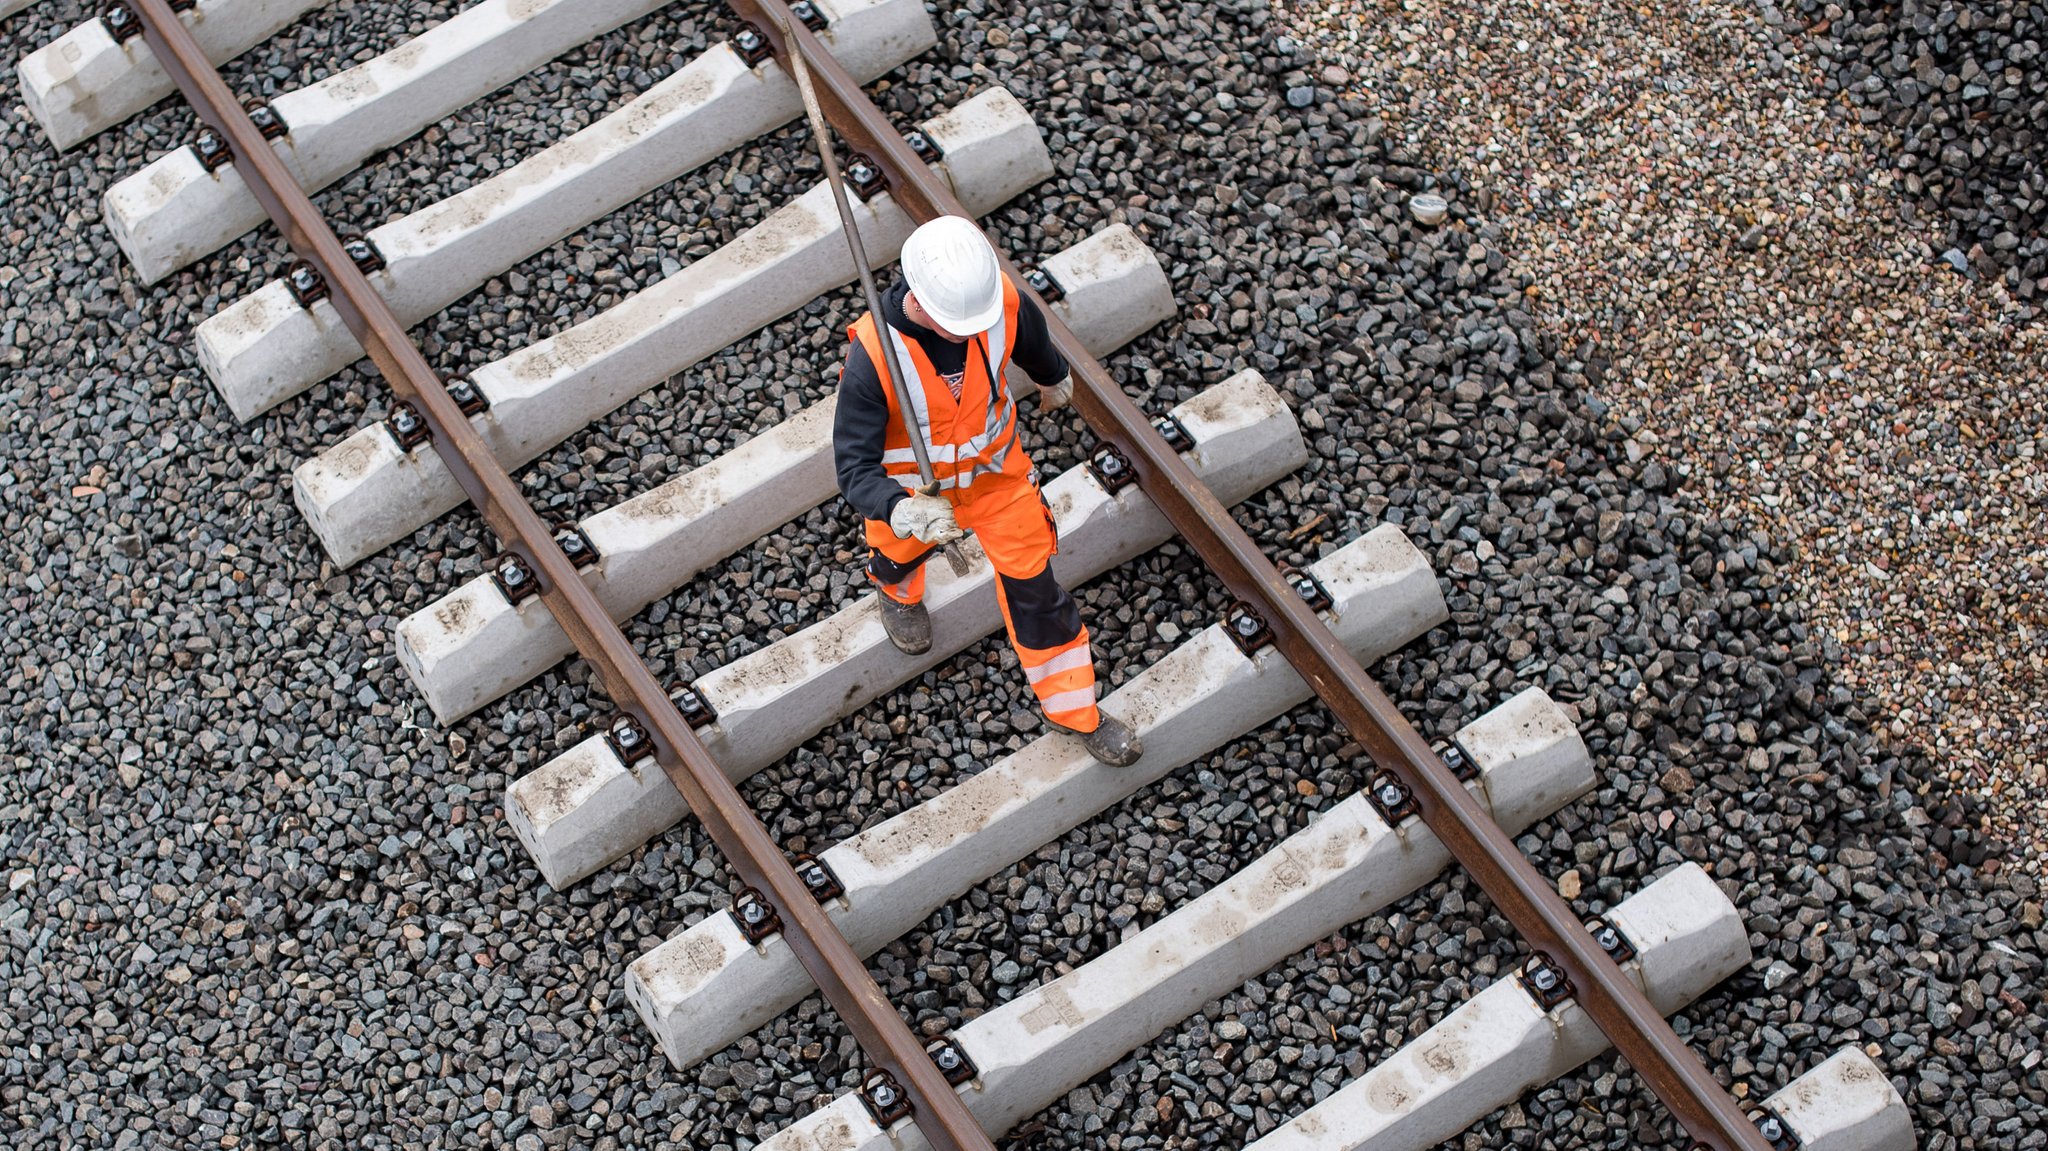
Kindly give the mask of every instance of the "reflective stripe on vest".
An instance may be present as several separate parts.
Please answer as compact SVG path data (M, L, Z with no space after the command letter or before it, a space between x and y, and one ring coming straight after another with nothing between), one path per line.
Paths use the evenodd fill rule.
M1012 351L1020 296L1006 278L1003 284L1003 308L995 325L967 342L960 397L958 401L918 344L892 328L886 329L898 361L915 379L907 389L911 407L909 423L923 440L941 490L966 489L982 476L1030 469L1017 439L1017 410L1003 375ZM863 345L884 385L884 395L891 415L881 462L884 470L907 490L916 491L922 486L906 422L894 389L887 386L887 371L874 320L870 314L853 325L848 334ZM968 410L969 399L982 400L975 389L986 380L986 401ZM951 420L934 427L934 410L953 412Z

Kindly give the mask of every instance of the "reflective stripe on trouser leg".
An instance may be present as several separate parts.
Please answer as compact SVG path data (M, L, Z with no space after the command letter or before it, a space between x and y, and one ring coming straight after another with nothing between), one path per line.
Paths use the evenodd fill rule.
M1096 706L1095 674L1088 631L1081 623L1077 606L1069 593L1059 585L1048 568L1023 580L998 575L998 595L1010 638L1026 676L1049 721L1080 732L1092 732L1101 722Z
M956 513L962 525L974 532L997 575L998 599L1011 642L1049 720L1077 731L1091 732L1100 724L1088 634L1083 626L1077 604L1051 573L1049 564L1058 544L1049 512L1035 484L1025 477L998 476L983 477L956 499Z

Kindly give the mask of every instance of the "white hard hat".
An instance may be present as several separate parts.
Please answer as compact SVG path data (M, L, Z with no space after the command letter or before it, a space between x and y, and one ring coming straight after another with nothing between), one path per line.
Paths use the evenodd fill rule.
M1003 303L1000 270L995 252L976 224L963 216L941 216L921 225L905 240L900 257L905 280L926 312L948 333L967 337L990 329L1001 316Z

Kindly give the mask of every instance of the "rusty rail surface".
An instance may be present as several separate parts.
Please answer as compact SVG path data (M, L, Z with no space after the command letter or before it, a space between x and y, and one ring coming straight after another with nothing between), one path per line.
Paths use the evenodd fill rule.
M1142 488L1205 563L1271 630L1272 641L1379 766L1394 775L1424 821L1530 946L1562 971L1579 1004L1699 1145L1712 1151L1772 1151L1757 1128L1639 989L1594 940L1579 916L1534 867L1309 606L1294 590L1101 365L1049 307L1043 309L1055 343L1074 368L1077 406L1093 432L1126 455ZM788 58L781 28L789 27L816 80L828 117L842 136L881 170L898 205L920 222L945 214L971 216L808 28L790 16L785 0L727 0L731 8L769 40L780 61ZM1003 255L1004 269L1028 291L1017 266Z
M507 550L525 563L546 605L598 675L608 696L653 744L658 761L741 881L761 894L780 918L784 938L863 1048L871 1066L892 1076L928 1142L939 1151L992 1151L992 1143L852 949L601 604L556 542L555 532L527 501L389 309L170 7L169 0L125 0L140 17L150 48L202 119L231 150L237 170L293 248L324 281L328 298L399 398L411 405L430 430L432 444Z

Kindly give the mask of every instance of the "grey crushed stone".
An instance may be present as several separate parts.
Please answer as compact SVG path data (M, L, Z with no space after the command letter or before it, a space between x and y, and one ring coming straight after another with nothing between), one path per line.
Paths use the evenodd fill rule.
M167 1146L744 1148L858 1078L859 1058L815 999L690 1072L670 1071L622 997L624 965L652 943L726 904L730 880L699 833L680 829L571 893L546 891L501 819L504 784L575 740L604 704L574 663L443 732L389 655L393 623L477 569L487 546L475 517L458 513L346 574L327 566L288 498L290 467L382 410L381 388L358 370L243 428L218 403L188 348L191 324L276 272L283 249L266 229L152 292L134 286L98 219L97 193L190 130L190 113L167 101L127 129L54 156L15 104L0 143L0 304L16 350L0 383L0 507L9 611L1 630L10 771L0 775L1 930L0 1105L21 1147ZM1182 315L1111 361L1141 402L1159 410L1244 365L1263 369L1302 414L1315 460L1239 517L1277 560L1302 562L1382 521L1402 524L1439 566L1453 620L1373 670L1427 735L1441 736L1531 682L1576 705L1606 785L1521 840L1546 873L1581 872L1587 911L1611 904L1681 857L1711 865L1749 918L1757 962L1682 1017L1701 1053L1745 1090L1764 1094L1846 1042L1870 1043L1910 1099L1927 1148L2043 1146L2040 894L2029 879L1972 869L1973 831L1941 828L1944 805L1967 807L1923 757L1873 744L1865 703L1833 681L1783 577L1784 547L1677 505L1685 468L1630 459L1627 432L1588 406L1587 364L1539 328L1494 221L1459 198L1442 230L1418 230L1403 205L1431 176L1255 2L1196 7L960 5L940 19L942 46L877 91L904 119L1000 80L1037 112L1062 174L993 218L1013 251L1050 252L1119 217L1140 228L1173 275ZM1031 1119L1046 1147L1234 1146L1272 1126L1513 965L1517 947L1465 878L1451 875L1223 997ZM1358 751L1310 706L1175 774L960 898L871 964L919 1027L950 1027L1157 920L1360 784ZM925 797L1033 732L1026 694L992 639L818 738L746 788L778 840L812 851ZM420 328L437 363L473 363L595 312L814 176L788 132L588 227ZM544 504L587 512L708 457L824 393L852 297L843 292L638 400L522 474ZM725 27L707 7L685 5L627 28L479 104L321 197L336 216L363 223L417 205L442 164L524 153L552 138L560 104L595 117ZM700 671L825 614L848 592L856 529L832 506L775 531L631 624L657 668ZM1113 683L1215 617L1224 596L1180 547L1166 547L1081 591ZM1499 1113L1465 1138L1471 1146L1681 1145L1644 1092L1605 1059ZM228 70L298 82L382 25L429 20L426 9L356 0ZM82 16L79 3L48 0L1 25L0 88L13 92L13 60ZM1049 471L1073 465L1089 438L1068 423L1040 453ZM510 294L536 319L516 336L497 318ZM622 276L585 284L580 259Z

